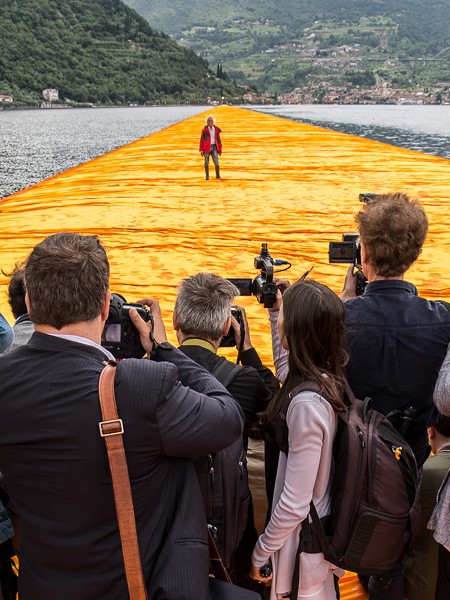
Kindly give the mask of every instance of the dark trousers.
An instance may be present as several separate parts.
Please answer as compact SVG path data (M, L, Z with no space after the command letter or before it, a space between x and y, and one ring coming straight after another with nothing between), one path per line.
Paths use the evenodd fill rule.
M216 172L216 176L218 176L219 170L219 161L217 148L215 144L212 144L211 147L210 152L205 152L204 155L204 159L205 171L207 178L209 175L209 163L210 155L215 166Z
M436 585L435 600L448 600L450 597L450 552L443 546L439 544L438 567L438 572Z
M389 572L387 575L366 577L364 576L359 576L360 581L364 587L368 590L368 600L403 600L404 594L404 583L403 568Z

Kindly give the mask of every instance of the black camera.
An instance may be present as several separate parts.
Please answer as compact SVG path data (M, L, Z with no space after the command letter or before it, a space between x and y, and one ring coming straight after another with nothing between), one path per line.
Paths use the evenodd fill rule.
M231 310L231 314L238 322L240 326L241 334L241 339L243 339L245 334L245 329L244 320L242 312L240 308L232 305ZM236 346L236 342L234 329L230 326L229 332L222 339L220 345L222 347L232 347Z
M129 309L135 308L144 321L151 321L153 327L153 318L149 310L140 304L127 303L124 297L118 294L113 293L111 296L109 312L104 328L101 342L103 347L109 351L116 358L141 358L147 353L140 342L140 335L129 317Z
M278 289L277 285L273 280L274 270L274 266L287 265L282 271L289 269L291 265L288 261L272 258L269 252L267 243L262 243L260 254L254 260L254 266L262 272L254 279L246 278L229 278L228 280L238 288L241 296L255 296L260 303L266 308L272 308L275 303Z
M342 236L342 242L329 242L329 263L346 263L350 264L361 265L361 255L359 239L359 233L344 233Z
M360 193L359 196L359 201L365 203L370 202L378 198L379 194L371 193Z
M267 565L264 565L259 569L261 577L266 578L268 578L272 576L272 568L270 564L265 564Z
M261 273L253 280L252 289L252 293L265 308L272 308L275 303L278 290L276 283L273 280L274 268L274 264L285 264L285 261L275 261L271 256L269 252L267 243L262 243L260 255L254 259L254 265L256 269L260 269Z
M361 251L359 233L344 233L342 237L342 242L329 242L329 263L344 263L353 264L357 270L356 275L356 296L363 294L367 283L367 279L362 271L361 262Z

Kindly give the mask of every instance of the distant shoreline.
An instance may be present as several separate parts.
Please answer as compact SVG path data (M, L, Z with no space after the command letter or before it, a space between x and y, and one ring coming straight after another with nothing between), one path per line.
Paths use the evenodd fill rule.
M33 110L40 111L74 109L116 109L131 108L135 109L154 108L199 107L203 106L212 110L219 105L187 103L185 104L177 104L129 105L89 105L85 104L75 105L57 105L50 107L42 107L29 105L25 106L0 106L0 112L19 111L28 111ZM251 103L233 104L233 106L247 107L250 108L254 107L273 106L363 106L450 106L450 103L417 103L411 102L389 103L364 102L356 103L288 103L274 102L272 103Z

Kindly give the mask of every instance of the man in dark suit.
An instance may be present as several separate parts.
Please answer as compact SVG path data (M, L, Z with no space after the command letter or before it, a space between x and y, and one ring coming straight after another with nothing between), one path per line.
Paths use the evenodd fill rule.
M211 372L216 371L220 365L231 362L216 353L224 336L233 328L237 348L241 347L241 326L231 314L231 307L239 291L230 281L211 273L199 273L182 281L179 286L173 316L174 326L181 349L185 354ZM244 444L247 448L249 429L254 422L256 414L264 410L279 387L278 381L270 369L264 366L250 339L249 329L244 309L240 307L244 328L240 360L242 366L226 386L228 390L238 402L245 415Z
M36 330L28 344L0 358L0 465L18 518L21 534L19 592L21 600L125 600L128 595L112 486L104 440L99 435L100 410L98 394L98 379L110 354L100 345L102 330L109 311L109 264L103 247L97 237L62 233L49 237L34 248L25 266L28 311ZM155 350L154 360L130 359L118 363L114 387L119 415L124 423L124 443L130 477L141 557L148 596L153 600L208 600L208 549L205 518L192 458L222 449L242 435L242 414L235 401L215 379L167 342L157 301L149 302L153 314L155 345L150 340L151 324L143 321L134 308L129 315L141 334L141 343L147 351Z
M239 291L230 281L211 273L199 273L191 277L184 279L179 286L173 317L174 326L181 349L185 354L219 378L240 405L245 415L245 423L243 441L244 447L247 451L251 427L255 422L257 413L263 411L279 387L278 381L270 369L264 366L256 350L252 345L244 309L240 307L243 332L237 320L231 314L231 309L235 296L239 295ZM250 497L246 527L239 545L235 550L231 563L232 575L240 585L247 587L255 585L249 576L251 565L251 556L257 537L254 522L253 505ZM218 355L217 351L224 336L228 334L231 327L233 328L236 345L240 350L239 354L242 366L238 367L223 357ZM212 523L218 527L219 549L228 565L227 556L223 554L223 546L220 542L226 536L223 531L233 527L227 521L225 511L221 508L225 504L222 500L217 511L212 508L208 517ZM263 480L264 464L262 458L258 461L253 461L252 467L261 472L260 480ZM215 481L221 480L228 475L231 479L232 467L223 474L216 473ZM204 491L204 502L208 507L208 498L211 494ZM220 494L217 483L211 495ZM232 452L227 449L222 454L232 456ZM239 515L235 515L231 518L238 519ZM200 480L204 479L199 472ZM221 464L227 463L225 458ZM214 469L217 461L215 457Z

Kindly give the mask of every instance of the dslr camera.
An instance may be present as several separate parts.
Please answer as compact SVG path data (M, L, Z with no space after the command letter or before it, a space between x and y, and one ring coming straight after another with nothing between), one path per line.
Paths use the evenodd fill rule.
M153 318L150 311L147 308L140 304L127 303L124 297L114 292L111 296L109 312L102 335L101 345L106 349L116 358L120 359L125 358L141 358L147 353L140 342L140 334L133 324L129 316L129 309L135 308L144 321L151 321L153 327Z
M274 266L285 265L291 266L289 262L272 258L269 252L267 243L262 243L260 254L254 260L254 264L255 268L260 270L260 274L253 280L244 278L232 278L228 279L239 289L241 296L248 296L252 295L256 297L259 303L263 304L264 308L272 308L275 303L278 289L276 284L273 280L274 270Z
M241 335L241 339L244 339L245 332L245 328L243 316L242 312L240 308L232 305L231 310L231 315L236 319L240 326ZM221 339L220 347L232 347L236 346L236 342L234 329L230 326L229 332Z

